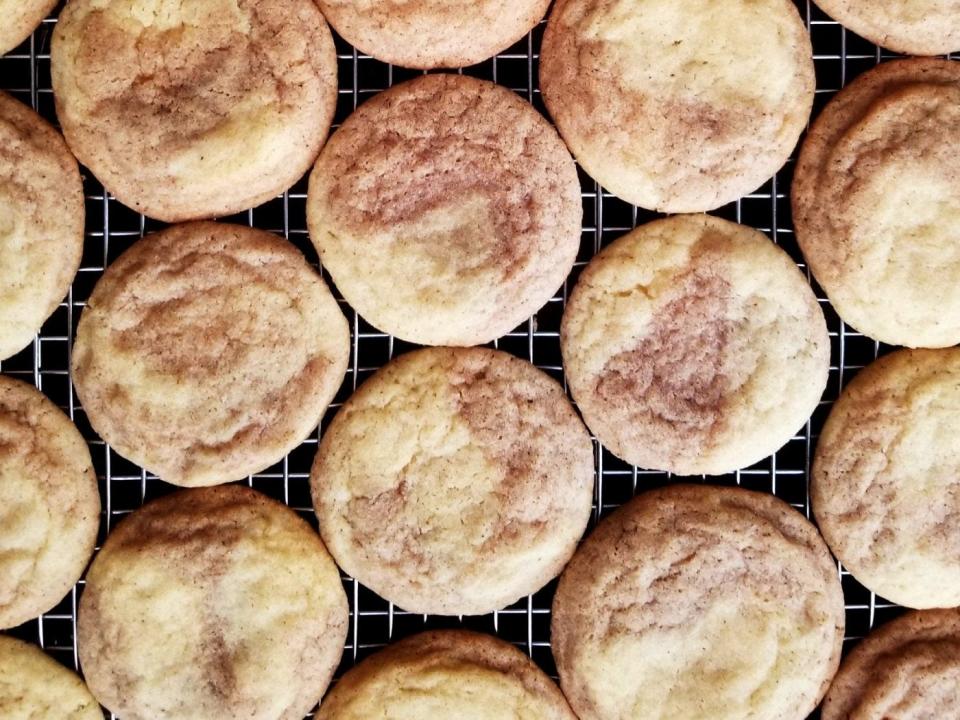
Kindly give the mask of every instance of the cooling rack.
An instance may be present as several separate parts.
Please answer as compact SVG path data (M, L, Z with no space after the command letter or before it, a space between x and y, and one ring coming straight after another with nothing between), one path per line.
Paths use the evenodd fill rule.
M98 546L121 517L173 488L117 455L92 430L74 392L68 369L72 338L83 307L103 269L143 234L163 227L121 205L84 169L87 222L82 266L68 295L28 349L0 364L1 372L32 382L72 417L91 446L104 509ZM461 626L495 634L521 648L552 676L556 674L549 643L550 606L555 584L495 614L466 619L429 617L402 612L350 578L342 578L350 602L351 622L340 673L388 642L424 629ZM832 347L830 378L827 392L810 422L777 454L751 467L710 481L772 492L810 518L808 481L813 448L830 406L853 373L888 349L844 326L814 282L814 288L827 317ZM562 382L558 331L567 294L581 269L597 251L638 224L656 217L614 198L581 172L584 217L581 248L573 274L561 290L538 314L495 343L496 347L527 359ZM838 26L807 0L795 0L812 38L817 76L816 113L843 84L891 55ZM0 86L52 121L56 121L50 82L50 42L58 8L28 40L0 60ZM794 158L759 190L714 213L759 229L786 250L810 278L794 238L788 197ZM336 123L342 122L357 105L388 86L419 74L372 60L337 37L340 86ZM537 80L542 24L508 51L463 72L506 85L545 113ZM677 477L630 467L595 444L596 475L593 524L639 491L678 481ZM353 331L351 362L344 384L322 423L321 430L356 386L393 356L413 347L373 329L340 299ZM249 485L288 504L315 526L309 492L309 471L317 443L316 434L277 465L248 479ZM308 238L305 220L306 183L304 179L283 196L227 220L266 229L290 239L315 265L318 260ZM12 634L38 644L65 665L77 670L76 611L84 580L51 612L12 630ZM864 589L840 566L847 616L847 646L877 624L902 612L898 607Z

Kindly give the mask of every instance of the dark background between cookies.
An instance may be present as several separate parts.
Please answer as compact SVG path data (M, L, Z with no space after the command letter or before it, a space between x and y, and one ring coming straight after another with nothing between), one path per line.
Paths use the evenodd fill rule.
M72 417L91 446L104 509L98 546L123 515L174 489L113 452L93 432L73 390L68 370L72 338L82 309L102 270L143 234L163 227L105 196L102 186L83 168L86 199L86 240L81 268L69 294L29 348L0 364L0 372L33 382ZM351 623L340 673L386 643L427 628L462 626L495 634L523 649L552 676L556 673L549 646L550 605L556 583L493 615L464 619L427 617L398 610L347 576L342 578L351 606ZM709 480L774 493L810 518L808 479L812 452L831 403L858 369L888 349L844 326L814 282L827 321L833 346L829 388L811 421L776 455L737 473ZM581 172L584 215L581 248L574 274L543 310L494 345L532 362L562 382L558 333L565 300L580 270L599 249L654 215L612 197ZM817 79L816 113L848 81L891 55L833 23L808 0L795 0L813 40ZM49 42L59 7L27 42L0 59L0 86L56 123L50 80ZM793 234L789 197L794 160L756 192L717 211L717 215L758 228L787 251L807 274ZM420 73L390 66L359 54L337 37L340 85L336 124L376 92ZM499 56L464 71L511 88L546 115L539 92L538 53L544 26L542 22L529 36ZM665 473L645 471L627 465L596 445L596 476L593 523L640 491L680 480ZM340 300L353 330L351 364L341 390L323 420L323 428L354 388L391 357L413 347L376 331ZM309 472L317 443L316 434L280 463L248 480L253 487L292 506L315 527L309 492ZM317 258L305 229L305 178L282 197L226 220L255 226L287 237L316 265ZM13 635L38 643L65 665L77 669L75 626L77 602L83 590L84 580L51 612L12 631ZM841 569L847 614L847 647L871 628L899 614L901 609L868 591Z

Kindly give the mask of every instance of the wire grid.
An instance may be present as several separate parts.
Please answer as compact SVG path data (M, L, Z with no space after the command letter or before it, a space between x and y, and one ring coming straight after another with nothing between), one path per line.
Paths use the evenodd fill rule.
M174 489L115 453L92 430L75 395L69 373L71 342L81 310L104 268L143 234L163 227L121 205L84 169L87 218L85 246L81 268L67 297L28 348L0 365L1 372L32 382L68 413L90 444L99 480L103 511L98 548L119 517ZM347 576L342 577L351 607L350 628L339 674L385 643L425 629L462 626L495 634L525 650L549 675L556 676L549 638L550 608L555 582L534 595L492 615L459 619L414 615L396 608ZM827 318L833 351L828 389L815 414L781 451L754 466L710 481L771 492L810 517L808 482L813 446L831 405L851 375L888 349L845 326L828 303L822 290L812 283ZM572 277L538 314L492 345L530 361L562 382L558 328L567 296L581 270L599 249L655 215L628 205L609 194L581 172L584 219L581 249ZM320 431L358 384L395 355L413 347L372 328L338 297L352 325L352 356L345 382L316 434L274 467L247 479L251 486L289 505L315 526L309 491L309 471ZM812 37L817 75L816 113L849 80L884 59L895 57L843 29L806 0L795 1ZM56 123L50 83L49 46L58 8L26 43L0 59L0 86ZM812 281L796 244L790 217L789 190L794 159L759 190L714 213L759 229L787 251ZM367 98L391 85L419 74L376 61L337 38L340 81L337 124ZM596 466L593 524L639 491L677 481L673 476L628 466L594 442ZM544 23L504 54L463 71L510 87L545 113L538 86L538 54ZM77 670L76 611L84 580L52 611L11 631L13 635L36 643L64 664ZM306 181L302 180L283 196L229 219L284 235L317 264L305 225ZM839 566L847 610L847 646L877 624L900 614L901 609L865 589Z

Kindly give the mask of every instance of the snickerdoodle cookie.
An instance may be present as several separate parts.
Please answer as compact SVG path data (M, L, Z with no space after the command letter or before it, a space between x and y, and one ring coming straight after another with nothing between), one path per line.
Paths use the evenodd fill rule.
M366 102L338 129L324 149L310 178L307 215L311 235L324 265L349 303L373 326L408 341L430 345L481 345L510 331L542 307L560 287L573 266L580 242L582 210L576 166L555 130L531 106L506 88L466 76L435 73L398 85Z
M87 445L68 417L34 387L0 375L0 628L14 627L51 609L77 582L93 553L99 524L100 503L96 477Z
M564 139L583 168L611 193L641 207L672 213L705 211L724 205L759 187L785 163L807 122L814 98L815 80L810 38L793 2L783 0L558 0L551 12L541 51L540 78L544 100Z
M674 217L644 225L605 248L584 270L569 300L562 323L561 344L569 385L587 424L610 451L633 465L683 474L723 474L758 462L784 445L814 411L826 384L829 368L829 340L823 314L809 285L787 254L755 230L707 215Z
M871 632L846 658L831 686L822 709L822 720L884 720L945 719L960 717L960 609L911 612Z
M515 647L492 636L471 632L454 630L429 632L402 640L371 656L346 674L323 701L316 720L368 720L372 718L469 718L476 720L576 720L559 689L532 661Z
M0 635L0 716L8 720L104 720L100 707L84 683L77 675L61 665L34 646L11 637Z
M799 156L792 192L797 239L814 275L840 316L859 332L886 343L914 347L944 347L960 343L960 168L957 150L960 143L960 63L930 59L912 59L882 64L857 78L828 104L811 129Z
M190 718L247 718L251 720L301 720L318 702L340 661L348 625L348 604L338 571L316 533L290 509L244 486L232 485L181 491L153 502L134 512L113 530L91 566L78 612L78 643L81 665L91 690L101 703L125 720L174 720Z
M58 0L0 0L0 48L0 56L13 49L29 37L42 21L54 8L58 4Z
M186 486L208 485L236 480L269 467L304 440L315 428L344 378L350 351L348 323L321 277L293 245L269 233L241 226L201 222L175 226L137 242L107 269L92 294L80 319L72 360L76 390L92 426L117 452L171 483Z
M940 55L960 50L960 0L816 0L817 4L832 17L858 34L879 45L901 53L912 55Z
M0 360L8 358L27 346L67 292L81 262L84 232L84 202L82 182L77 164L60 135L35 112L5 93L0 92Z
M551 0L317 0L326 17L339 34L363 52L383 61L411 68L453 68L474 64L491 57L506 49L522 38L544 15Z
M861 584L895 603L916 608L960 606L960 445L960 348L934 350L903 350L875 361L855 377L832 408L817 447L811 482L812 506L825 539L840 560Z
M120 201L141 213L169 222L228 215L259 204L289 188L310 168L330 128L337 97L337 65L332 36L314 0L70 0L56 24L51 51L51 75L59 120L72 151Z
M680 485L641 494L601 523L582 545L562 576L553 605L552 644L563 689L580 720L709 718L713 720L746 720L752 718L805 719L826 691L839 662L844 632L844 601L837 569L816 529L796 511L772 495L733 488Z
M558 574L572 554L590 515L593 481L592 442L558 383L530 364L500 351L476 348L431 348L400 356L364 383L339 412L323 437L312 473L312 491L322 536L338 564L353 577L407 611L435 614L484 614L506 606L541 587Z

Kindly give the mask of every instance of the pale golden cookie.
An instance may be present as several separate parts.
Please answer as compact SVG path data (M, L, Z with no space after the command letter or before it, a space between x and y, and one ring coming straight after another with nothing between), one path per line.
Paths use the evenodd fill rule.
M593 482L593 453L590 438L558 383L530 364L505 353L488 349L433 348L402 355L373 376L348 400L324 434L312 472L312 492L322 535L332 555L346 572L382 596L411 612L449 615L490 613L538 590L558 574L573 553L590 517Z
M826 696L822 710L822 720L945 720L960 717L960 611L952 609L911 612L871 632L845 659Z
M0 0L0 55L4 54L13 49L29 37L42 21L54 8L59 0Z
M327 19L338 33L361 51L385 62L412 68L455 68L474 64L489 58L510 47L530 31L543 18L550 0L317 0Z
M580 244L582 209L576 166L553 127L527 103L506 88L466 76L435 73L398 85L364 103L333 136L321 154L310 180L306 214L311 235L325 267L348 302L370 323L381 330L417 344L469 346L486 343L510 331L540 309L560 287L573 265Z
M59 119L70 148L114 196L134 210L168 222L228 215L263 203L292 186L310 168L330 128L337 100L337 61L331 33L313 0L71 0L62 11L54 32L51 51L51 75Z
M316 533L290 509L242 485L184 490L150 503L126 518L112 531L90 568L78 615L78 645L82 669L97 700L125 720L170 720L208 718L244 718L250 720L299 720L318 703L340 661L348 625L348 604L339 573Z
M393 644L371 656L346 674L323 701L316 720L369 720L373 718L389 718L393 720L424 720L430 718L469 718L475 720L576 720L560 690L530 659L513 646L492 636L465 631L454 630L422 633Z
M95 288L80 319L72 360L75 387L92 426L116 451L169 482L185 486L210 485L239 479L275 464L313 432L344 378L350 351L349 330L345 317L322 279L296 248L276 235L242 226L202 222L174 226L137 242L107 269Z
M940 55L960 50L960 0L815 0L821 9L850 29L874 43L898 52L911 55Z
M564 692L580 720L709 718L713 720L802 720L817 706L838 666L844 633L844 599L836 567L815 528L796 511L772 495L733 488L681 485L644 493L601 522L583 544L563 574L553 603L552 644Z
M829 340L823 314L810 287L787 255L758 231L710 216L678 216L648 224L615 241L592 260L581 275L566 307L561 330L561 346L569 387L588 425L611 452L633 465L681 474L723 474L755 463L777 451L802 427L817 405L826 384L829 368Z
M857 78L830 102L815 122L800 152L792 190L793 212L798 241L814 275L842 319L863 334L885 343L915 347L945 347L960 343L960 166L957 162L960 139L960 63L926 58L884 63Z
M937 350L903 350L876 361L858 374L835 403L818 442L811 481L812 506L823 535L838 558L863 586L896 603L914 608L953 607L960 603L960 450L960 348Z
M793 2L781 0L558 0L551 12L541 51L540 79L544 100L564 139L583 168L611 193L641 207L671 213L706 211L724 205L758 188L785 164L809 118L814 96L815 79L810 38Z
M98 704L81 679L34 646L0 634L0 716L6 720L103 720L103 715Z
M60 135L36 113L6 93L0 92L0 360L6 359L26 347L66 294L81 262L84 233L84 200L82 182L77 164ZM0 2L0 19L4 13Z
M0 375L0 629L17 626L53 608L77 582L93 553L99 525L100 503L96 476L87 445L68 417L33 386Z

